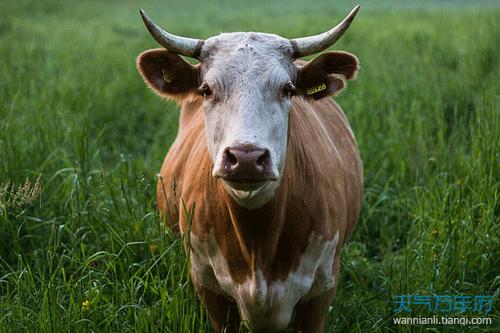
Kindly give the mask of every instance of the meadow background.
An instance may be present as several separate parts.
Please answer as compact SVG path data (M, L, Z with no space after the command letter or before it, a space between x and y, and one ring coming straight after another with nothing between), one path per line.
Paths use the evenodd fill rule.
M358 2L325 0L309 1L177 1L1 1L0 5L0 332L211 332L205 311L198 305L188 278L188 266L178 239L165 230L157 213L155 193L156 174L177 130L178 108L172 102L162 101L146 88L135 68L135 57L144 50L157 47L140 20L138 11L142 6L154 20L173 33L202 38L224 31L263 31L294 37L323 32L339 21ZM358 140L365 169L365 196L363 212L351 242L343 253L340 282L327 325L327 332L460 332L465 331L498 332L500 328L500 119L499 90L500 6L497 1L360 1L362 9L346 36L332 48L350 51L359 57L362 68L357 78L337 100L349 118ZM455 295L495 294L493 325L477 327L443 326L393 326L393 296L402 294ZM413 315L427 314L419 308Z

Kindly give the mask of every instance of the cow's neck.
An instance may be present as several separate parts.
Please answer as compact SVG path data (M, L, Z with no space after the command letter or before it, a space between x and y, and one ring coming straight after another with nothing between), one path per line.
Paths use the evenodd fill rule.
M282 197L287 193L281 190L282 184L281 184L272 198L263 205L255 209L249 209L239 203L230 195L226 193L226 202L230 217L233 230L240 246L242 253L246 258L252 267L259 266L266 266L274 257L277 249L278 243L282 235L283 228L286 222L285 214L286 210L282 203L287 201Z

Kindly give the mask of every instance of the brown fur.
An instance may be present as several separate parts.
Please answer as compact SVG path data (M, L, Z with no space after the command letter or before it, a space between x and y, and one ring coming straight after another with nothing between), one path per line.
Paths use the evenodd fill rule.
M340 254L341 249L353 230L361 207L362 197L362 167L356 144L345 115L334 101L326 98L318 101L307 101L302 98L294 98L289 118L288 148L281 184L274 198L260 209L248 210L236 204L225 191L220 181L211 177L212 164L208 153L204 130L204 116L201 97L192 95L183 101L181 110L179 132L164 161L161 171L161 180L158 185L158 205L170 225L174 225L178 220L181 233L186 234L189 222L182 206L182 200L188 209L194 205L191 230L198 238L206 238L210 230L214 231L218 246L227 261L231 276L236 283L243 282L259 266L267 281L283 279L297 267L302 252L306 248L309 234L313 231L331 240L338 229L340 238L336 254ZM297 331L320 332L333 294L333 288L324 297L311 300L305 305L297 305L297 318L314 322L296 324ZM218 333L226 323L234 328L239 319L232 316L230 320L220 313L235 308L231 301L216 295L193 280L197 293L203 298L213 324ZM349 64L340 67L340 73L350 78ZM338 259L333 268L335 276L338 276ZM312 313L308 306L320 312Z
M199 79L199 65L192 65L184 60L182 57L165 49L154 49L143 52L138 56L136 65L146 84L161 97L170 98L180 101L189 94L196 92L200 84Z
M359 67L358 59L352 53L337 51L324 53L304 65L298 72L296 85L298 93L305 97L311 97L317 100L327 96L338 94L346 85L345 80L354 80ZM326 84L326 89L322 90L310 95L307 94L307 89L318 85L322 83Z

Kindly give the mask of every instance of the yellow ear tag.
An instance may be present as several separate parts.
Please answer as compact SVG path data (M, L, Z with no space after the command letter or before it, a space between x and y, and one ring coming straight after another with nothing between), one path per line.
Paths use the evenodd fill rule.
M169 83L173 82L173 78L170 76L169 75L167 71L163 69L161 71L163 75L163 78L165 82Z
M307 95L311 95L318 92L326 89L326 85L325 83L321 83L321 84L307 89L306 91Z

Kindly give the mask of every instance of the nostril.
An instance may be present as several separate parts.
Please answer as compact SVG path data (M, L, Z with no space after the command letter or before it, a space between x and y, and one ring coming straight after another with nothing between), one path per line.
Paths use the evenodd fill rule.
M224 160L232 166L235 166L237 163L238 165L238 160L236 156L228 149L226 149L224 153Z
M257 159L256 164L260 166L264 166L268 163L269 159L269 151L266 149L262 155Z
M242 144L224 148L221 159L221 164L215 175L227 181L253 183L259 182L275 178L271 178L272 166L271 155L269 149L261 148L251 144Z

